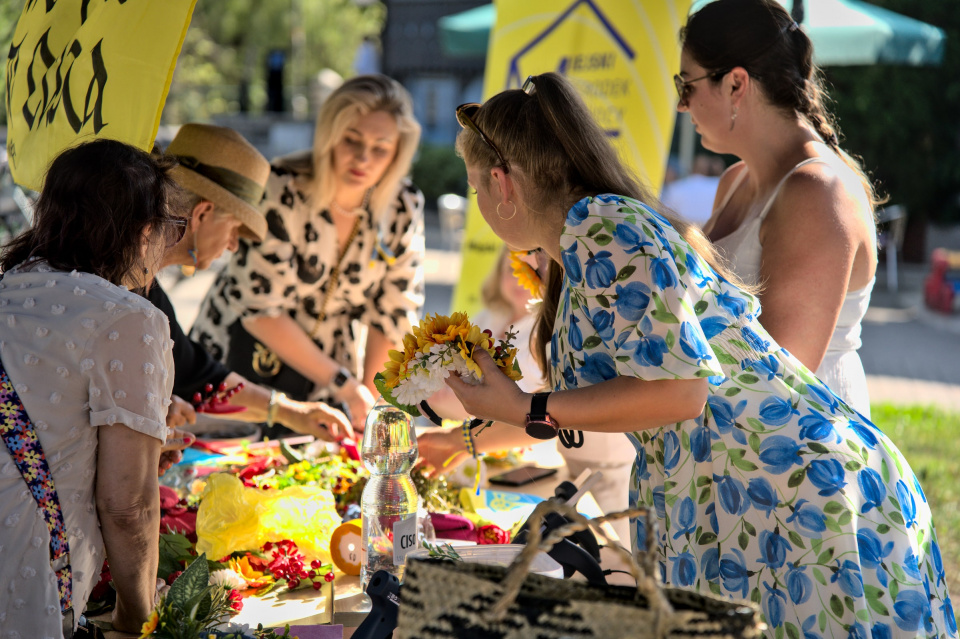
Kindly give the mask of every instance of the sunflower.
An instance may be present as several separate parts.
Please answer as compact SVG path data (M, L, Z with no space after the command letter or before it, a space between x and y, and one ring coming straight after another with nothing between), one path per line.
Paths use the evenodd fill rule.
M514 277L517 279L519 284L530 293L531 297L538 299L542 299L542 282L536 270L521 258L527 254L525 252L515 251L510 251L510 263Z
M435 344L443 344L456 341L458 337L465 336L471 327L466 313L454 313L449 317L437 314L426 317L418 326L413 328L413 334L416 338L420 351L426 353Z
M148 618L147 621L142 624L140 639L148 639L156 629L159 621L159 613L155 608Z

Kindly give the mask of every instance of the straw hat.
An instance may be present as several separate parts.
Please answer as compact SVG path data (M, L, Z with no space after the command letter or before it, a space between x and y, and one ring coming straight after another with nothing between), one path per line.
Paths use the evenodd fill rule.
M259 206L270 172L269 162L242 136L231 128L191 123L182 126L166 150L166 154L175 157L180 163L171 172L180 186L208 200L240 220L243 224L240 230L242 236L259 241L264 239L267 229L266 219Z

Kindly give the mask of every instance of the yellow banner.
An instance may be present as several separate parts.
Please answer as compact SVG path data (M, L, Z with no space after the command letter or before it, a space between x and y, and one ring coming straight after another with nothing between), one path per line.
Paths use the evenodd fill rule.
M676 98L672 77L679 67L679 30L685 22L692 0L496 0L497 19L488 50L485 74L485 98L507 89L520 87L527 76L554 71L571 79L624 158L656 192L662 182L674 126ZM463 265L453 301L453 310L473 313L481 308L480 285L494 264L502 242L488 229L473 198L469 205L462 253Z
M24 186L39 191L49 163L63 150L83 140L104 137L123 141L148 151L152 147L176 63L196 0L26 0L8 55L6 96L9 164L15 181Z

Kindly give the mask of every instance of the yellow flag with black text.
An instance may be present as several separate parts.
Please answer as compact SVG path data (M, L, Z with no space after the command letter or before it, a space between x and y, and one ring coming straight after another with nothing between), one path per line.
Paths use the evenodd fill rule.
M505 90L520 88L527 76L554 71L571 80L628 165L657 192L662 181L674 127L676 98L672 77L679 67L679 31L686 20L692 0L496 0L496 24L491 34L484 79L485 98ZM482 280L492 268L502 244L482 219L474 199L470 201L462 251L463 267L454 295L453 310L475 313L481 306L480 292Z
M104 137L122 141L148 151L152 146L158 129L162 109L196 0L26 0L13 37L6 64L7 148L12 175L17 183L39 191L48 165L63 150L83 140Z

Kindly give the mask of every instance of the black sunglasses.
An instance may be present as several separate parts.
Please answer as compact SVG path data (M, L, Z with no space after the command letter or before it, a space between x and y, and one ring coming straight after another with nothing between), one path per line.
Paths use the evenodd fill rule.
M462 128L469 129L477 134L481 139L496 155L500 163L499 166L503 169L505 173L509 173L509 164L493 141L481 130L474 120L474 116L482 105L478 103L466 103L457 107L456 112L456 117L458 122ZM521 89L524 92L531 96L535 91L534 76L528 76Z
M679 106L687 107L690 93L690 85L695 82L705 79L720 79L733 69L727 69L710 73L700 77L685 81L679 74L675 74L673 78L675 86L679 99Z
M173 247L183 239L189 222L188 218L178 217L172 217L165 220L165 236L167 248Z

